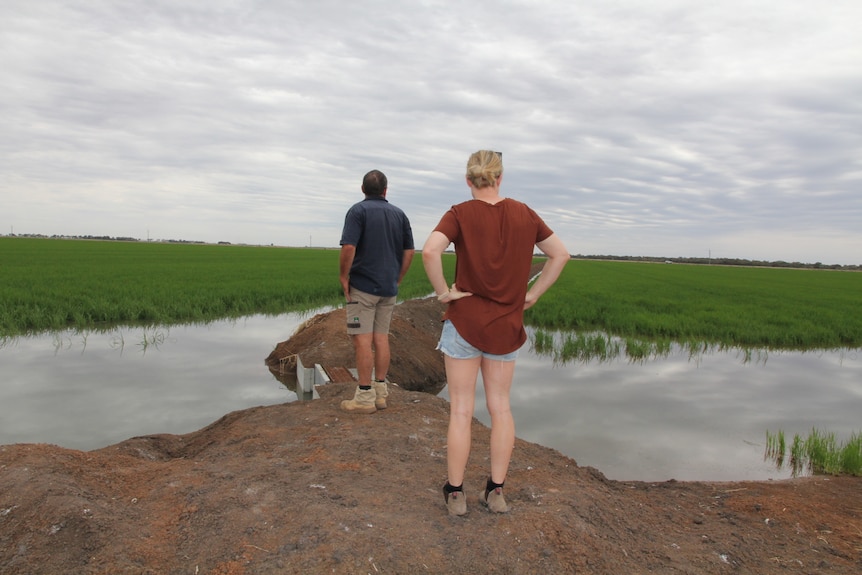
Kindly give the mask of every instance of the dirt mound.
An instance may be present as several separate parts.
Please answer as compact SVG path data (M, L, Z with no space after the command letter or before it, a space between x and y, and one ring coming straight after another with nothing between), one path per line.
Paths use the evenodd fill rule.
M413 391L423 391L436 394L445 387L445 372L443 358L436 348L442 328L441 320L446 307L433 297L422 299L409 300L397 305L394 312L390 330L391 361L388 379L405 389ZM334 367L355 368L355 359L352 344L346 332L346 318L342 309L316 315L299 327L290 339L279 343L264 361L275 377L289 386L294 385L290 378L295 372L295 359L298 354L306 366L317 364ZM544 263L543 259L533 265L530 273L531 277L540 273Z
M584 573L612 575L623 573L816 573L857 574L862 568L862 479L841 477L741 483L614 482L552 449L518 440L507 485L511 513L495 516L479 508L475 499L487 472L488 429L474 420L474 449L468 469L469 514L461 519L447 516L440 489L446 475L445 440L449 403L433 395L393 388L387 410L366 416L343 414L337 404L352 392L352 383L320 387L321 400L255 408L232 413L193 434L139 437L96 451L82 452L46 445L11 445L0 447L0 570L4 575L72 573L88 574L453 573L531 574Z
M410 390L438 388L445 379L441 355L435 350L443 308L434 298L406 302L396 307L391 336L393 355L390 379L402 385L390 388L389 408L371 415L344 414L337 406L354 391L353 383L319 386L320 399L237 411L192 434L137 437L97 451L83 452L42 444L0 445L0 574L57 574L229 575L335 573L595 574L661 573L719 574L862 573L862 478L822 477L784 481L731 483L614 482L552 449L518 440L505 490L512 512L496 516L480 509L476 501L488 470L489 429L474 419L474 446L466 477L470 512L463 518L448 517L440 490L446 476L446 433L449 403L433 394ZM301 352L304 363L354 367L353 350L345 331L343 310L312 317L289 341L280 343L266 362L276 372L285 359Z
M396 306L390 329L391 365L388 379L407 390L437 393L445 386L445 373L442 356L436 349L442 327L441 320L445 307L433 298L410 300ZM278 378L286 372L295 373L295 356L300 354L304 366L318 364L335 367L355 368L355 358L352 344L346 332L346 317L342 308L333 311L316 315L300 326L289 340L279 343L265 361L271 372Z

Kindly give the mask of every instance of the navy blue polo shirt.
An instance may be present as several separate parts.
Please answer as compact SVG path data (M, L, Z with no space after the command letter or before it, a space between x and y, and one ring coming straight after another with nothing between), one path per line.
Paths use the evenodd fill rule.
M367 196L364 200L353 205L347 212L340 245L355 245L356 253L350 272L349 285L369 294L385 297L396 296L404 251L415 249L411 226L406 214L399 208L391 204L383 197Z

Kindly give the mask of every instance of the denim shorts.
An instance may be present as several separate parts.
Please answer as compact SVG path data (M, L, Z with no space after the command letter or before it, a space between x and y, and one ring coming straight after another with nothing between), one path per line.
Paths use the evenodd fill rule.
M515 361L518 355L518 350L502 355L491 354L483 352L466 341L457 331L455 327L450 320L445 320L437 349L446 355L454 359L471 359L481 356L488 359L503 361Z

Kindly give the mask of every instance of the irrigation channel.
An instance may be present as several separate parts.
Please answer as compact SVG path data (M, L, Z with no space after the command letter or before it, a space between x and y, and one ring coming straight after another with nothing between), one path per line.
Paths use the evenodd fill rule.
M624 357L560 365L533 352L529 341L522 350L511 397L518 437L559 450L582 465L595 467L611 479L661 481L669 479L719 481L782 479L792 474L764 457L766 431L805 435L813 428L833 432L841 440L862 429L862 350L748 353L737 350L706 352L691 358L689 351L676 347L666 356L633 363ZM81 450L97 449L135 436L160 433L184 434L201 428L230 412L253 406L303 400L270 374L263 361L275 344L288 338L300 323L314 313L251 317L207 324L149 328L118 328L103 332L65 332L0 340L0 444L43 442ZM476 415L483 423L489 424L480 384Z

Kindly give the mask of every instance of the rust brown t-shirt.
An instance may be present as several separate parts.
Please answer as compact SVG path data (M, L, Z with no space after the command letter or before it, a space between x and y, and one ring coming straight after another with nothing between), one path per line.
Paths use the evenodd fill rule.
M435 230L441 232L454 244L457 258L455 281L459 290L474 293L471 297L462 298L449 304L444 319L451 320L461 336L475 347L487 353L504 354L518 350L527 338L523 323L524 303L535 244L548 238L553 232L535 212L524 203L507 198L493 205L476 199L453 206L441 219Z

